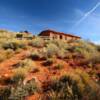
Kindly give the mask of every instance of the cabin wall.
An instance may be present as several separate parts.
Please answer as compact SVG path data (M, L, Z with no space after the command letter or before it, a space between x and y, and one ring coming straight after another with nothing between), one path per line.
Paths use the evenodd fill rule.
M40 37L41 37L46 40L61 40L65 41L76 40L80 38L64 35L62 34L63 35L52 33L54 32L45 32L47 33L43 33Z

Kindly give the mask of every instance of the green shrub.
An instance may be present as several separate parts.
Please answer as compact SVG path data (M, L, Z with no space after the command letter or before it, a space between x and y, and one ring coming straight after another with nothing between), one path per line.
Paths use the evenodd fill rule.
M58 51L57 57L61 59L66 58L68 52L63 49L62 49Z
M40 60L40 57L39 52L32 52L30 56L31 59L34 60Z
M4 55L5 55L7 59L11 58L14 54L14 51L11 49L7 49L9 50L6 50Z
M20 73L21 74L15 74L11 79L12 83L17 84L19 84L21 81L22 83L25 77L25 75Z
M93 57L93 55L84 60L79 63L79 65L86 65L90 67L91 65L91 67L95 66L95 65L100 63L100 55L99 54L95 55Z
M71 78L66 76L62 76L61 79L58 80L58 79L54 81L52 81L50 86L50 90L45 93L48 93L44 95L48 97L46 98L49 98L51 100L81 100L82 96L81 97L81 93L76 81L71 79ZM46 100L45 98L44 100Z
M18 43L18 41L11 40L11 41L6 42L2 44L2 46L5 50L9 49L16 50L19 48L24 49L26 48L26 45L23 43Z
M27 90L25 90L23 85L19 85L21 86L18 86L14 88L12 86L11 91L11 93L9 97L10 100L24 100L27 95L29 95Z
M1 62L12 57L14 55L14 51L10 49L6 50L4 50L0 52L0 62Z
M43 61L43 65L46 66L51 66L53 63L54 62L53 59L49 58L44 62Z
M23 36L23 34L18 33L17 35L16 33L16 38L22 38Z
M36 37L38 38L36 38L28 44L32 46L35 47L43 47L44 45L44 40L40 38Z
M47 45L47 56L49 57L53 57L53 56L58 54L59 48L54 44L51 43Z
M34 92L36 92L38 88L36 83L34 79L30 80L29 83L28 81L24 87L24 89L28 91L29 95L34 94Z
M17 68L13 70L14 74L14 76L25 76L29 73L28 72L25 68L18 67L20 68Z
M2 61L6 60L6 56L1 54L0 55L0 62L4 62Z
M69 46L66 42L57 40L52 40L51 43L55 44L59 49L64 48L62 49L67 49Z
M98 55L98 52L95 46L94 44L93 46L93 44L86 41L82 41L78 43L80 44L78 46L74 46L73 51L80 54L82 56L86 59L90 59L96 55L97 53Z
M40 60L46 60L48 58L47 51L46 47L44 47L41 49L40 50L38 53L40 57Z
M49 84L49 89L48 86L46 90L45 88L45 93L43 97L42 98L41 96L42 100L47 100L47 98L51 100L86 100L84 99L89 100L99 100L100 92L100 86L92 80L91 79L87 73L82 70L77 69L73 72L69 72L68 74L68 72L59 79L60 78L57 78L51 81L50 86Z
M100 55L96 55L94 56L89 59L87 59L87 63L92 64L99 64L100 62Z
M3 44L3 48L6 49L11 49L16 50L18 47L17 43L13 42L11 42Z
M23 84L21 81L20 83L13 86L6 87L2 88L0 88L0 100L25 100L25 97L33 94L38 90L37 84L36 84L35 80L31 80L24 85Z
M29 59L26 59L22 61L18 64L16 69L14 69L15 72L19 72L20 73L21 72L25 74L26 74L34 70L35 69L37 69L35 62L33 62L33 61ZM16 66L15 65L15 67L16 67Z
M11 93L9 97L10 100L25 100L25 97L35 93L37 90L37 86L34 80L31 80L30 82L25 85L21 84L20 84L17 86L13 88L11 88Z
M61 69L65 66L64 65L59 63L60 64L58 64L54 67L57 69Z
M96 45L97 52L98 50L100 53L100 45Z
M10 87L6 87L4 88L0 88L0 100L8 100L8 98L11 92L10 89Z
M22 43L18 45L18 48L25 49L27 48L25 44Z
M22 61L19 66L20 67L26 70L27 74L29 72L38 72L39 71L37 66L36 65L34 61L33 63L33 61L29 59L26 59Z

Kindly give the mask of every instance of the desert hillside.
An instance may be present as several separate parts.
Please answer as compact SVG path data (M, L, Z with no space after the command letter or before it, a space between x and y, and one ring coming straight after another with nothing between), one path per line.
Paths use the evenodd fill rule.
M0 30L0 100L100 100L100 45L97 45L89 41L81 40L83 39L78 40L66 41L68 42L57 40L44 40L38 36L32 36L32 34L26 34L23 32L19 33L6 31L7 30Z

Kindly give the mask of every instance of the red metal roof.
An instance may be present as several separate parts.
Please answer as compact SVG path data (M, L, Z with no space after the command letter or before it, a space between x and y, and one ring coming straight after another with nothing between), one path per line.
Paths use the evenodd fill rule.
M61 32L57 32L53 30L46 30L42 31L39 35L46 35L46 36L50 34L51 31L53 34L56 34L68 36L72 37L81 38L81 37L70 34L68 34Z

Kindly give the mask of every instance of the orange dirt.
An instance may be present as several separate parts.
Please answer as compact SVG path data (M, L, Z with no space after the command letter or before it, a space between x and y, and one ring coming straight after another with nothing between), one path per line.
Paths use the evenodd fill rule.
M0 77L8 77L12 75L12 70L11 70L13 65L17 64L18 63L23 59L24 59L30 55L29 51L22 51L21 53L14 55L15 56L11 58L2 62L1 64L0 62Z
M39 81L39 85L40 83L41 87L45 87L45 83L49 81L53 75L54 76L55 76L59 78L64 74L64 72L68 71L71 72L72 70L71 66L70 68L69 66L65 61L58 59L56 60L56 64L55 64L49 67L53 67L52 68L58 63L62 63L64 66L64 68L60 70L52 70L54 69L48 70L47 65L45 68L41 63L41 61L35 61L37 66L40 71L37 73L31 73L31 76L30 73L28 77L27 75L27 80L31 80L29 79L34 77L35 76ZM27 100L39 100L35 98L37 98L42 94L37 94L39 95L33 95L28 97Z
M41 64L45 61L40 60L42 61L33 61L33 63L36 63L36 67L40 70L39 71L35 73L33 72L32 74L32 72L28 74L26 78L25 77L25 82L27 82L27 81L32 79L32 78L36 79L37 82L39 86L43 88L44 86L45 88L45 83L50 81L53 76L57 76L55 77L59 78L66 72L72 72L73 70L74 69L70 66L69 65L66 61L60 59L56 59L56 62L51 66L44 66ZM0 64L0 77L10 77L12 74L12 66L18 63L22 60L26 58L30 55L30 52L26 50L27 51L23 51L20 53L13 56L15 57L12 57L12 58L5 61ZM31 96L29 96L25 99L27 100L40 100L38 99L41 94L35 94ZM54 69L54 66L57 64L63 64L63 68L59 70L60 69ZM51 68L48 68L49 67Z

